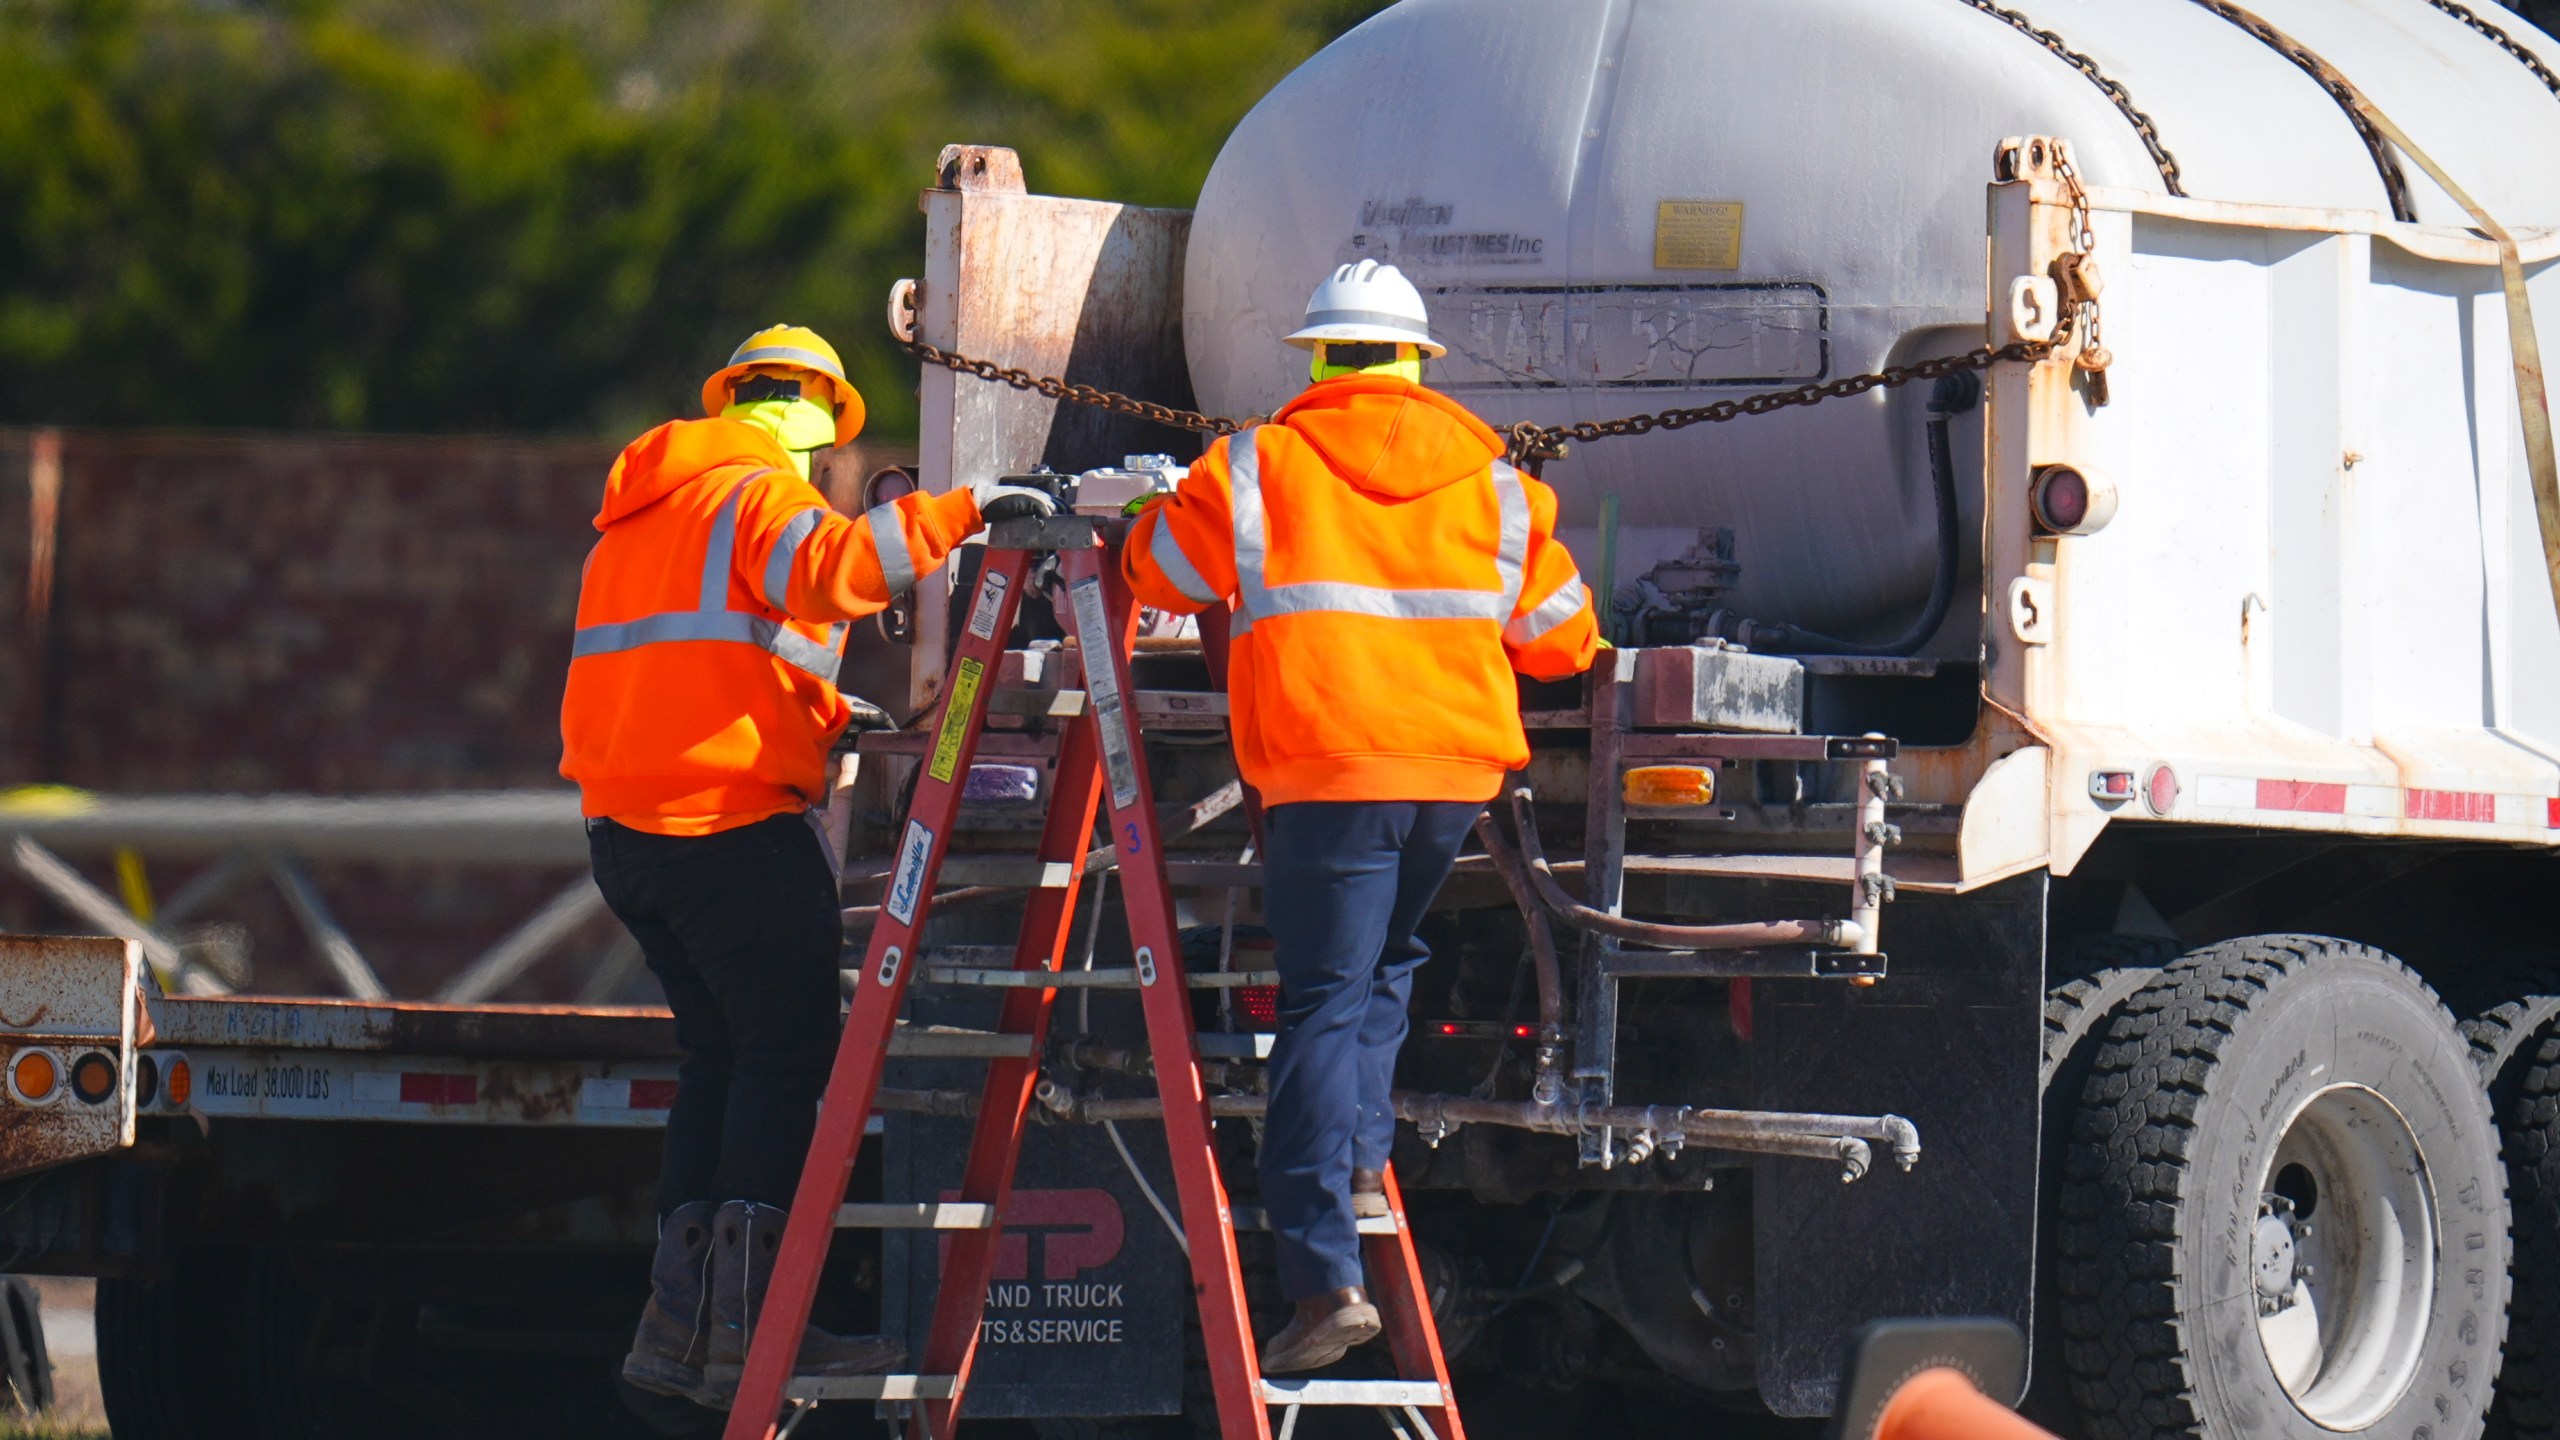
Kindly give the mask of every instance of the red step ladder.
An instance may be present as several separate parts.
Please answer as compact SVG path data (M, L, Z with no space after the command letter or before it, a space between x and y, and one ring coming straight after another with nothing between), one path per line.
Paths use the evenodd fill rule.
M1012 969L1057 971L1067 946L1097 810L1106 806L1135 964L1120 980L1141 994L1222 1435L1234 1440L1269 1440L1271 1406L1285 1409L1284 1437L1304 1405L1374 1406L1409 1440L1465 1440L1399 1191L1388 1174L1389 1220L1361 1222L1368 1276L1399 1380L1264 1379L1260 1374L1227 1194L1219 1174L1185 971L1145 760L1136 731L1128 669L1137 609L1103 537L1122 528L1118 520L1065 516L995 526L877 922L871 933L811 1146L723 1440L772 1440L787 1403L845 1400L910 1401L913 1440L952 1440L964 1401L1028 1110L1034 1099L1054 988L1007 987L998 1032L1025 1038L1022 1051L990 1062L958 1201L939 1205L845 1206L844 1194L911 976L1016 607L1043 553L1054 553L1067 604L1061 617L1084 659L1086 702L1065 726L1038 859L1065 872L1066 884L1030 890ZM917 1374L795 1382L790 1371L836 1228L926 1228L953 1232Z

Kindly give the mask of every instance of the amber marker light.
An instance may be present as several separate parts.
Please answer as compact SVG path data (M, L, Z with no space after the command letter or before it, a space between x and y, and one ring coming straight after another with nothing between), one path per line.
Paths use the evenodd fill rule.
M1691 806L1711 804L1715 797L1715 775L1711 768L1700 766L1663 765L1638 767L1626 771L1623 778L1623 797L1627 804L1641 806Z
M172 1110L184 1111L188 1106L192 1096L192 1072L190 1063L182 1054L165 1057L162 1066L162 1088L165 1106Z
M49 1051L33 1048L19 1051L9 1062L8 1087L13 1098L26 1105L39 1106L51 1104L60 1097L61 1064Z

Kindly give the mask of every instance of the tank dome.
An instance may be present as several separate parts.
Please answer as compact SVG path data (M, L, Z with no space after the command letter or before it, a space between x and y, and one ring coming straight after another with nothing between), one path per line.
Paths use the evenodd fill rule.
M1187 256L1185 339L1197 395L1213 413L1265 413L1305 383L1304 355L1283 345L1316 281L1341 262L1387 258L1416 280L1449 354L1428 377L1495 423L1598 420L1851 374L1980 343L1984 309L1984 189L1998 140L2027 133L2068 137L2092 185L2168 189L2162 164L2124 111L2063 55L1963 0L1405 0L1349 33L1282 82L1237 126L1204 187ZM1935 554L1920 393L1878 394L1724 424L1582 446L1547 474L1563 495L1566 536L1592 565L1601 497L1620 499L1617 572L1623 579L1691 548L1703 527L1731 528L1741 569L1727 602L1745 613L1848 633L1888 632L1928 589ZM2090 59L2149 118L2186 194L2221 200L2390 212L2374 159L2335 101L2299 67L2192 0L2014 0L2018 9ZM2506 225L2560 225L2560 99L2493 41L2419 0L2251 0L2255 10L2342 71ZM2462 209L2410 164L2408 194L2421 224L2467 225ZM2485 0L2471 5L2560 69L2560 44ZM1978 456L1978 439L1958 429L1959 473ZM1970 647L1966 626L1947 626L1944 654Z

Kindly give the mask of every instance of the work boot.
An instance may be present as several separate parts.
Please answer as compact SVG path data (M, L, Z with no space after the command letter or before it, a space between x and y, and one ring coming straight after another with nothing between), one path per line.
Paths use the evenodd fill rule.
M784 1208L734 1200L720 1207L712 1223L709 1356L703 1370L714 1408L727 1408L733 1400L753 1337L754 1320L762 1308L788 1218ZM794 1369L795 1378L848 1377L890 1373L905 1360L903 1345L881 1336L841 1337L810 1326L804 1328Z
M683 1204L662 1219L651 1275L652 1291L621 1373L633 1386L646 1391L707 1403L703 1368L710 1352L709 1297L707 1278L715 1205L705 1201Z
M1382 1170L1355 1168L1351 1174L1350 1195L1352 1211L1355 1219L1383 1218L1390 1214L1385 1188L1384 1174Z
M1381 1332L1380 1315L1361 1287L1352 1285L1299 1303L1290 1322L1264 1345L1260 1361L1262 1374L1286 1374L1319 1369L1337 1361L1350 1349L1375 1339Z

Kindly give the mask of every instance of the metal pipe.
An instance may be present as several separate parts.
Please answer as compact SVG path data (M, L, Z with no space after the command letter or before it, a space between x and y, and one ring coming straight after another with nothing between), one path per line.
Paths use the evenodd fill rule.
M1526 923L1536 982L1540 1022L1532 1094L1540 1104L1555 1104L1562 1099L1562 1080L1559 1072L1563 1035L1560 960L1549 920L1537 903L1527 870L1518 852L1502 834L1490 812L1479 815L1474 830Z
M1860 933L1854 947L1859 954L1878 953L1881 908L1891 891L1884 872L1885 847L1900 841L1900 830L1885 819L1892 781L1886 761L1872 758L1861 766L1858 782L1859 802L1853 846L1852 921Z
M1398 1118L1411 1122L1433 1146L1467 1123L1562 1135L1623 1131L1630 1137L1626 1158L1631 1164L1690 1145L1737 1152L1828 1159L1842 1165L1844 1182L1861 1178L1872 1165L1871 1141L1885 1144L1899 1167L1908 1171L1920 1156L1917 1127L1902 1117L1740 1111L1671 1106L1554 1105L1399 1091L1392 1098ZM1042 1106L1058 1119L1080 1124L1161 1119L1161 1101L1149 1096L1110 1098L1085 1095L1044 1077L1037 1091ZM1210 1096L1211 1114L1223 1118L1255 1118L1267 1113L1268 1096L1230 1093ZM964 1092L916 1092L955 1096Z
M1541 900L1554 916L1577 929L1657 948L1707 950L1744 949L1790 945L1812 945L1840 949L1856 949L1866 942L1866 932L1852 920L1787 920L1706 925L1675 925L1634 920L1600 911L1574 900L1556 881L1538 836L1528 788L1515 788L1510 796L1529 875Z

